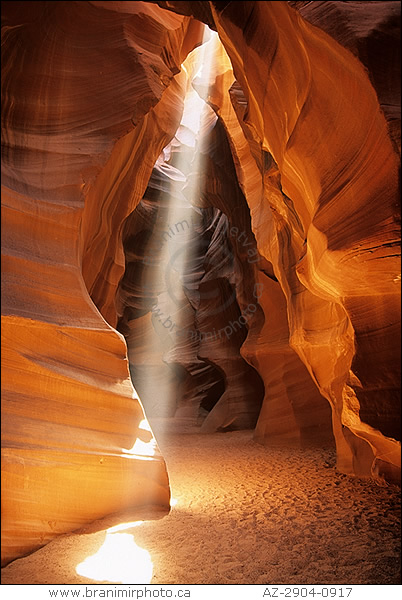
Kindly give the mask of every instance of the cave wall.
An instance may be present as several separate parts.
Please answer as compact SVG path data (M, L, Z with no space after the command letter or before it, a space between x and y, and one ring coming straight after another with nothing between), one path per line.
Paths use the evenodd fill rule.
M143 409L130 381L125 340L115 329L114 291L125 266L119 235L121 224L142 196L155 161L179 123L185 86L179 71L182 58L201 40L200 25L188 18L166 13L156 6L125 2L125 12L119 4L78 2L6 2L2 4L2 246L3 250L2 345L2 563L27 554L59 535L105 515L151 502L168 511L170 494L165 464L146 427ZM134 451L136 438L148 442L144 456Z
M401 145L400 120L400 86L396 84L400 78L401 61L400 40L400 5L396 1L374 2L363 2L364 6L359 6L359 2L345 2L333 1L329 2L318 1L314 2L288 2L288 4L295 7L304 19L323 30L344 47L351 51L363 65L376 92L381 110L386 119L390 136L396 150L400 155Z
M241 347L241 353L262 377L264 384L264 400L255 429L255 439L264 444L307 445L316 444L333 445L330 410L327 400L322 397L310 375L295 351L289 346L289 331L286 308L286 300L279 282L275 275L273 264L258 252L256 239L252 226L254 207L264 202L263 169L260 146L256 144L249 131L240 125L247 105L244 95L234 78L229 58L221 45L216 48L216 69L210 76L209 81L198 81L193 84L217 114L228 141L225 146L226 153L231 150L234 161L228 160L222 147L211 155L209 164L214 177L205 168L206 187L212 202L226 212L231 220L234 241L243 266L241 279L243 296L240 302L247 319L247 335ZM228 185L216 185L222 178L219 174L225 171L223 164L232 164L232 169L236 169L239 186L236 191ZM265 207L263 228L272 228L272 217ZM227 169L227 180L234 180L234 174ZM245 198L251 211L245 209Z
M386 84L395 90L398 79L374 77L355 56L322 30L308 23L285 2L226 3L212 2L210 6L216 28L230 58L237 83L232 92L232 99L251 152L261 174L264 190L261 197L252 189L246 196L250 206L253 227L260 253L271 262L286 298L290 345L303 361L320 392L330 403L338 457L338 468L345 472L396 480L400 477L399 402L400 276L398 156L395 150L395 110L389 111L394 121L390 129L373 82ZM385 4L381 18L360 21L359 37L370 36L377 22L386 23L391 2ZM354 22L365 13L365 3L346 3L354 6ZM239 181L245 185L249 165L238 162ZM388 41L398 57L397 37L390 35ZM182 10L182 3L168 2L176 10ZM251 177L258 179L258 171L251 167ZM381 61L377 60L373 67L380 70ZM395 91L387 96L397 98Z
M321 392L332 404L334 429L338 450L338 465L343 471L397 477L400 458L399 434L393 423L399 423L399 314L400 254L398 248L398 161L376 93L361 63L319 29L310 26L283 3L257 3L243 16L255 25L245 32L243 52L229 38L238 29L239 15L229 6L217 15L218 30L234 66L234 72L248 99L247 120L265 151L273 158L264 169L264 184L273 215L278 246L272 259L288 303L290 343L305 363ZM259 36L258 25L261 21L270 25ZM269 113L264 115L262 98L269 102ZM389 427L381 427L384 417Z
M328 424L328 403L341 471L393 481L400 479L400 356L400 277L398 173L400 140L397 2L366 3L206 2L3 2L2 7L2 210L3 284L2 323L3 499L2 560L4 564L91 520L144 502L144 497L168 510L169 490L165 464L151 439L148 456L140 457L128 451L136 439L150 439L144 428L144 411L130 380L125 338L115 330L121 312L115 295L125 267L122 239L124 222L144 196L156 160L177 131L188 81L180 66L190 50L202 41L202 30L191 14L216 28L234 69L222 62L206 95L228 137L238 181L251 215L250 229L262 260L251 276L263 289L255 322L250 320L247 337L240 341L242 357L260 373L265 385L265 397L256 428L256 438L263 443L315 440L321 423ZM229 196L213 193L217 180L211 158L210 203L230 219L233 215ZM240 312L252 288L246 269L235 286ZM205 362L212 354L205 346L192 355ZM177 347L168 360L180 364ZM246 266L243 254L238 273ZM197 324L202 329L202 309Z

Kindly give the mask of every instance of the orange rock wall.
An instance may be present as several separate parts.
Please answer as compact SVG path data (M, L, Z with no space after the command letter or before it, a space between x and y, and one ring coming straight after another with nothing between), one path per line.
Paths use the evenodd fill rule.
M188 18L167 14L158 7L140 3L122 3L8 2L2 5L2 126L4 150L2 165L3 254L2 381L3 444L2 465L2 563L32 551L61 533L108 514L149 503L169 509L169 487L165 464L143 423L144 412L130 381L125 340L115 329L114 293L124 265L119 237L122 221L139 201L156 158L177 127L185 84L182 76L176 77L182 59L199 39L200 25ZM141 455L132 449L136 439L144 439L150 448Z
M224 120L233 149L239 181L249 203L253 228L260 253L271 263L286 299L290 347L296 351L320 392L330 402L339 468L345 472L400 481L400 225L398 177L400 138L400 27L398 3L286 2L209 2L209 12L198 3L171 2L158 2L168 10L197 15L217 31L231 61L236 82L229 91L239 121L236 125L226 100L228 73L220 71L208 100ZM249 339L242 354L255 361L255 352ZM266 403L271 401L266 381Z
M252 220L260 252L271 261L286 297L291 345L304 362L321 393L331 403L334 430L338 451L338 467L346 472L396 478L400 468L400 444L396 440L400 406L398 400L400 264L398 217L398 159L388 133L387 124L379 105L377 95L363 66L354 56L321 30L309 24L284 2L255 2L227 5L220 11L221 3L210 3L218 33L232 62L234 73L246 97L247 107L244 122L254 140L260 144L265 201L251 207Z
M260 257L258 261L244 256L244 271L249 273L245 278L245 287L248 291L248 303L255 302L259 309L248 322L248 335L241 348L241 353L263 378L265 389L264 401L255 430L255 439L265 444L303 445L318 444L331 445L333 441L330 407L327 400L322 396L301 359L289 344L289 330L286 299L271 262ZM221 45L216 48L217 65L208 82L199 85L200 91L208 102L217 112L225 128L236 166L239 184L251 208L252 224L258 240L259 236L268 235L274 238L274 223L271 211L266 207L263 181L264 159L260 147L243 121L248 102L234 77L229 58ZM259 230L255 229L254 215L258 215ZM230 213L232 206L232 199L225 209ZM243 308L248 304L243 299ZM255 270L251 278L252 266ZM255 239L252 233L247 235Z

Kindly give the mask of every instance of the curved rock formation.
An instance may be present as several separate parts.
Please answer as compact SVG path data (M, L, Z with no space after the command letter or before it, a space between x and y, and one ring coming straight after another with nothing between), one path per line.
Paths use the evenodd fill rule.
M235 75L244 93L242 124L263 178L265 199L247 196L259 250L273 264L275 273L286 296L291 345L303 360L320 391L332 406L333 426L338 452L338 467L345 471L394 479L399 477L400 455L399 433L393 424L399 423L399 307L400 260L397 197L397 168L398 164L376 94L361 63L323 32L307 23L283 2L238 4L210 3L217 30L231 59ZM373 161L381 167L372 172ZM238 172L248 169L240 163Z
M400 422L399 382L400 378L399 342L400 338L400 245L398 177L399 156L394 152L398 144L399 72L399 6L396 2L364 3L209 2L210 13L204 9L204 19L215 28L231 60L237 84L231 97L235 100L239 85L242 92L240 124L263 179L264 195L247 196L260 253L271 262L286 297L291 346L298 353L323 396L330 402L340 470L394 480L400 480L400 433L394 425ZM199 2L188 3L169 1L158 4L180 13L201 15ZM237 163L239 181L244 184L250 164ZM322 28L309 24L290 4ZM252 166L252 179L257 175Z
M4 149L2 165L3 247L3 365L2 560L4 564L41 546L54 537L104 515L150 502L169 509L169 489L165 465L144 423L144 412L130 382L124 338L112 328L116 321L114 299L116 284L124 269L119 239L121 223L140 199L158 154L177 128L182 108L184 77L175 75L189 50L200 41L201 26L190 19L166 13L157 7L139 3L122 3L9 2L2 5L2 93L3 97L2 130ZM136 450L135 439L146 441L146 450Z
M360 2L316 1L314 2L287 2L291 5L296 7L305 20L322 29L343 46L349 50L359 59L366 69L377 95L381 109L387 121L390 136L399 154L401 149L400 86L395 85L400 79L401 64L400 47L400 5L396 1L374 2L364 2L362 7Z

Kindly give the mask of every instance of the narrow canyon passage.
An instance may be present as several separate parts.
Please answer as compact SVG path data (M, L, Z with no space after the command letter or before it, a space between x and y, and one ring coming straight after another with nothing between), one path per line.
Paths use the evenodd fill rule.
M401 451L400 430L400 2L97 2L44 2L2 2L2 445L2 563L4 584L32 584L399 584Z
M2 570L3 583L58 584L141 583L164 584L314 584L398 584L400 533L398 528L400 504L399 488L393 486L381 487L370 481L345 476L335 470L334 450L312 448L300 450L276 447L270 448L254 443L251 431L208 434L166 432L166 423L154 424L157 439L167 461L174 505L169 515L162 518L149 510L99 521L79 532L62 536L29 556L15 561Z

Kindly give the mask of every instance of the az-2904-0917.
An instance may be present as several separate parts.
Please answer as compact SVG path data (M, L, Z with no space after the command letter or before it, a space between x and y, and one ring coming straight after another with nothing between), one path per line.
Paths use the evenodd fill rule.
M352 591L352 587L320 587L318 590L317 587L301 587L294 586L290 587L285 587L284 589L277 587L266 587L263 594L263 597L268 598L313 598L317 597L326 598L349 598Z

